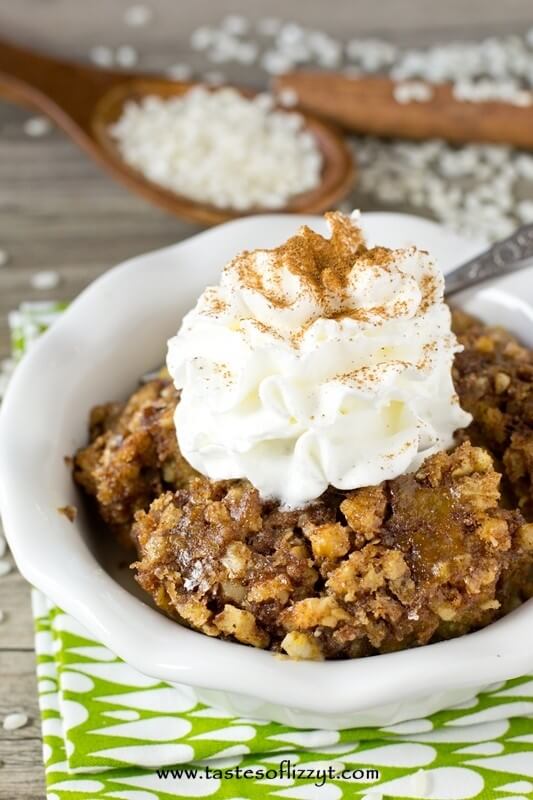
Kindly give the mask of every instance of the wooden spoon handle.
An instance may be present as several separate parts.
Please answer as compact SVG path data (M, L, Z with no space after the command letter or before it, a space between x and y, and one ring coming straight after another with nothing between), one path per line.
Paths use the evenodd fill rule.
M278 76L274 84L275 91L292 88L297 94L299 106L307 111L323 117L355 132L387 137L396 137L420 140L431 138L441 138L455 143L476 142L502 143L533 150L533 105L522 107L499 101L481 102L460 101L454 98L451 84L432 85L432 98L423 102L398 103L394 97L395 82L385 77L372 77L354 78L334 73L301 71Z
M37 53L7 42L0 39L0 95L12 101L33 107L49 116L64 128L70 118L80 125L88 125L94 104L117 79L117 73L99 70Z

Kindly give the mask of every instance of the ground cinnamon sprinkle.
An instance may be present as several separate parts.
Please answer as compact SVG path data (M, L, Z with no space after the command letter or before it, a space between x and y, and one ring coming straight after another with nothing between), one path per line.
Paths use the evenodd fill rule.
M270 335L278 339L282 340L283 338L279 332L273 327L257 319L252 319L250 321L256 329L263 333Z
M219 362L215 362L213 365L214 369L222 376L227 383L231 383L235 381L234 376L228 364Z
M222 314L226 311L228 307L228 303L221 298L217 296L213 292L213 296L209 299L209 303L207 311L210 315L215 316Z
M420 284L422 291L422 297L417 314L419 315L423 315L435 301L437 292L437 285L434 275L426 274L420 277Z
M352 370L343 373L339 373L334 376L334 380L339 382L357 386L360 388L372 388L372 383L379 383L383 374L382 369L382 365L378 364L374 366L362 366ZM395 359L394 364L398 369L402 368L406 369L413 365L411 363L400 359Z
M302 291L306 290L314 295L319 305L326 310L331 303L331 295L335 296L337 303L345 296L350 284L350 275L359 258L367 265L387 269L394 261L394 252L384 247L367 248L364 244L361 230L345 215L338 212L331 212L325 215L331 229L331 237L327 238L305 226L280 247L265 251L273 260L271 283L275 286L267 286L263 275L258 269L250 251L243 251L227 268L236 270L239 284L264 296L274 308L287 308L290 304L282 285L283 268L298 277L302 286ZM345 311L342 316L366 316L366 312L360 309Z
M421 371L425 371L431 364L432 354L438 352L438 344L435 340L424 344L422 348L423 352L423 356L416 364L416 368Z

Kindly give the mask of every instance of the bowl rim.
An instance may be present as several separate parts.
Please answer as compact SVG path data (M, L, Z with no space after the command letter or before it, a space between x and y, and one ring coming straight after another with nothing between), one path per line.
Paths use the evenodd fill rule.
M81 537L72 538L72 524L58 515L48 520L42 509L27 502L28 486L24 483L25 459L18 447L20 426L25 424L20 412L36 378L60 350L64 339L77 337L105 291L124 282L133 271L145 268L146 260L171 255L187 243L214 242L230 228L244 228L259 219L264 226L284 215L271 214L234 220L173 245L128 260L101 275L75 299L48 332L35 343L16 370L0 410L0 506L7 539L22 575L66 612L72 615L118 656L143 673L164 680L199 688L237 693L276 704L324 714L355 712L432 693L482 685L524 674L533 667L533 653L524 646L533 617L533 600L486 628L466 636L413 649L359 659L317 662L293 661L269 652L213 638L178 625L131 595L102 568ZM68 534L69 575L29 532L39 529L46 543L46 532L49 525L62 526ZM443 229L436 223L406 214L379 213L364 217L400 217L408 224ZM293 217L295 226L313 217ZM45 410L37 404L36 409L46 423Z

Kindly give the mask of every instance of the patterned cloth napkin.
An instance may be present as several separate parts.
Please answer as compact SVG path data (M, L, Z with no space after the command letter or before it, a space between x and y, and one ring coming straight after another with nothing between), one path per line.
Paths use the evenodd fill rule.
M85 628L35 591L33 595L39 689L48 800L165 800L206 797L234 800L289 798L296 800L321 800L403 798L502 800L522 800L533 797L533 675L489 687L470 702L425 718L381 728L362 728L347 730L301 730L259 720L236 718L220 710L196 703L190 692L142 675L101 645ZM18 358L33 340L63 310L60 304L26 304L10 318Z
M380 729L301 730L253 719L235 718L225 712L196 703L189 692L142 675L115 656L76 621L34 591L37 661L48 800L119 798L126 800L163 800L193 797L232 798L294 798L300 800L337 800L350 797L370 800L385 797L450 799L473 798L512 800L533 795L533 718L533 675L493 686L468 703L434 715ZM235 768L252 770L256 777L236 777ZM329 771L340 776L324 781Z

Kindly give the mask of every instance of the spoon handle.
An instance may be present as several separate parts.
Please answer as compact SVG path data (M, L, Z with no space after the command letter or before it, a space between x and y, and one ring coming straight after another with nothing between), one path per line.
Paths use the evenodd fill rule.
M501 277L529 267L533 267L533 224L528 224L519 228L509 237L495 244L491 248L452 271L445 276L445 292L447 296L492 278Z
M41 54L0 39L0 95L13 102L32 107L51 117L55 122L64 127L67 119L74 119L79 125L87 124L89 115L94 104L117 79L116 73L97 69Z

